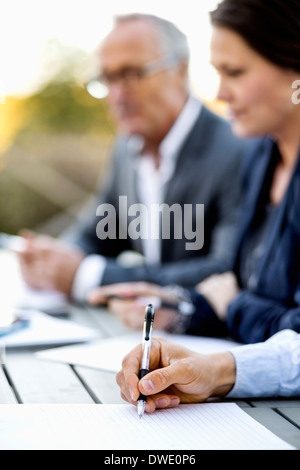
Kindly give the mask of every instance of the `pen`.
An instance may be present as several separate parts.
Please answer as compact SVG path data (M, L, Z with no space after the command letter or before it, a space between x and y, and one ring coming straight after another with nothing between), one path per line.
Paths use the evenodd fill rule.
M144 324L143 335L142 352L142 356L141 365L139 373L139 379L143 378L143 377L149 373L150 354L151 348L152 334L154 318L155 313L153 305L149 304L146 308ZM139 419L143 416L145 409L147 397L140 393L137 403L137 408Z
M10 326L4 327L0 327L0 337L3 337L15 332L21 329L26 328L29 324L29 319L16 319Z

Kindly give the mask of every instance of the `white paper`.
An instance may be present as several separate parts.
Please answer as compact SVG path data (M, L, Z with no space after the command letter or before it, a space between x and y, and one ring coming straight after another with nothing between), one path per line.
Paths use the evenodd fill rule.
M30 320L29 326L14 332L8 335L1 337L1 343L5 345L6 348L19 347L60 345L65 344L85 342L97 338L97 333L94 329L87 328L69 320L57 319L38 311L33 311L31 312L26 312Z
M182 405L174 409L158 410L150 415L146 414L139 420L135 407L131 405L0 405L0 450L25 450L29 449L40 450L55 450L59 449L74 450L179 450L219 450L223 449L234 450L277 450L292 449L294 448L276 436L248 415L234 403L204 403L200 404Z
M62 347L43 351L36 353L36 356L41 359L83 366L116 372L121 368L122 361L125 355L138 344L141 343L142 337L141 333L131 333L133 334L112 337L83 345ZM156 335L162 336L176 343L200 353L209 353L223 351L231 349L240 344L234 342L221 339L183 335L173 335L162 332L156 332Z

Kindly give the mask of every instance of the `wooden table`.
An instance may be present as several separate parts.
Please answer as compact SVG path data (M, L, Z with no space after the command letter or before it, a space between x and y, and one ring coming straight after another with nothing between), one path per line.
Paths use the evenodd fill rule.
M85 404L100 403L109 404L124 403L120 396L114 373L78 366L57 363L38 359L33 353L39 349L28 348L24 349L7 350L5 364L0 367L0 404L49 404L54 403ZM235 401L243 410L278 436L300 450L300 396L299 399L273 399L239 400ZM120 334L125 334L131 331L119 322L115 317L104 310L70 305L70 318L80 324L96 329L100 339Z

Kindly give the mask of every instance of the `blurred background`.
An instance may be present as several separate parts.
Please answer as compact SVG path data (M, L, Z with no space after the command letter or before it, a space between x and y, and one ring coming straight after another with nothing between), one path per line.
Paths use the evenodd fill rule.
M209 62L209 45L211 31L208 12L214 9L218 0L186 0L178 5L158 0L146 1L138 0L111 0L105 3L100 0L25 0L12 0L0 3L1 26L0 31L0 232L15 234L23 227L56 236L71 223L94 189L101 174L109 163L110 151L113 142L115 127L104 100L97 100L86 91L85 82L92 75L95 59L95 51L112 26L115 15L136 12L156 14L173 22L187 35L191 51L190 77L192 91L205 102L208 107L219 114L224 115L224 107L215 100L218 79Z

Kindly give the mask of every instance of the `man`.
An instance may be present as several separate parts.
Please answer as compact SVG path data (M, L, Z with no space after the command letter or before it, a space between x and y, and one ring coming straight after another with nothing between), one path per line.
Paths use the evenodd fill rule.
M186 37L172 24L155 16L138 14L120 17L112 31L103 42L99 55L101 70L100 78L108 87L108 101L116 118L120 133L113 155L111 174L95 205L85 211L79 223L71 228L65 238L70 244L34 235L24 235L28 241L26 250L20 256L22 271L25 279L31 286L39 288L53 288L81 300L85 299L87 292L98 285L141 280L163 284L176 283L190 287L213 273L227 271L232 257L236 211L239 199L239 172L240 160L245 144L232 135L229 124L213 114L189 93L188 72L189 53ZM143 255L143 264L131 266L125 265L116 257L127 250L133 250ZM146 222L147 215L164 202L170 216L167 224L159 226L157 215ZM142 213L134 219L134 212L137 208ZM204 219L200 208L204 206Z

